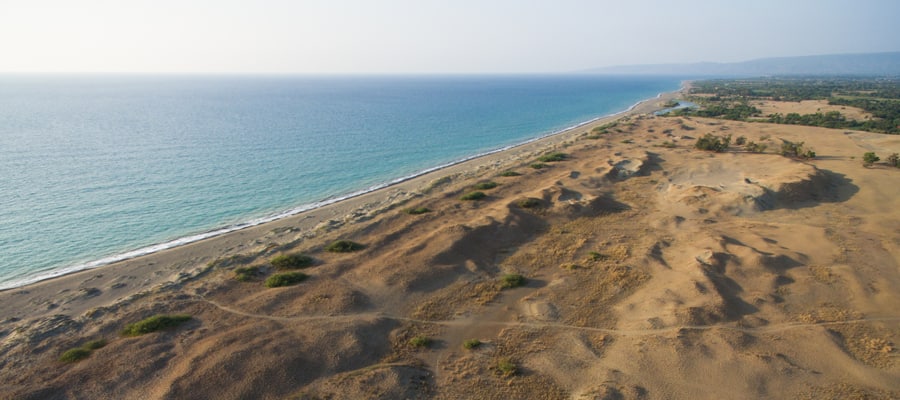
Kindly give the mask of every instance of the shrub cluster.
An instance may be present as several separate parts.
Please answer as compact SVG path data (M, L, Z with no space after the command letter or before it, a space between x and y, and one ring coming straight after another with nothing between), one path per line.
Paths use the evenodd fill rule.
M517 201L516 204L521 208L532 208L537 207L541 205L541 201L537 199L533 198L525 198Z
M247 282L253 280L261 274L261 268L258 266L251 266L247 267L240 267L234 270L235 275L234 279L241 282Z
M529 165L529 166L534 169L541 169L547 167L547 164L541 163L533 163Z
M121 334L124 336L138 336L163 330L174 328L192 319L190 315L181 314L173 315L168 315L158 314L140 321L126 325Z
M546 154L538 158L538 161L543 162L557 162L566 160L568 156L567 154L558 152Z
M519 274L505 274L501 279L501 288L507 289L519 287L524 285L527 281L525 277Z
M299 253L294 253L290 254L282 254L274 257L269 261L276 269L295 269L306 268L312 266L314 262L314 259L306 255Z
M783 140L781 147L781 153L783 156L807 159L816 158L816 153L810 149L804 147L804 142L794 142Z
M694 147L700 150L719 152L724 152L729 147L731 139L731 135L721 136L715 135L708 133L697 140Z
M331 243L325 247L325 250L329 252L342 253L358 251L363 249L365 247L363 245L349 240L338 240Z
M59 361L70 363L79 361L90 356L94 349L95 350L104 347L107 343L104 339L90 341L79 347L68 350L60 356Z
M309 276L301 272L289 272L287 273L275 274L266 279L265 286L271 288L290 286L297 284L307 279Z
M469 339L463 342L463 347L466 349L473 349L479 347L482 343L480 340L476 339Z
M498 183L490 181L486 181L484 182L480 182L474 185L473 188L477 190L487 190L495 188L498 186Z
M418 335L410 339L409 342L410 346L417 348L423 348L429 346L431 343L431 339L426 336L422 335Z
M509 171L505 171L500 174L501 177L512 177L519 176L522 174L511 170L507 170Z
M466 194L461 197L460 196L460 200L472 201L473 200L479 200L484 198L488 196L484 193L480 191L475 191Z
M425 207L419 207L417 208L410 208L403 211L407 213L407 214L414 215L418 215L427 213L431 211L429 208Z
M498 372L505 376L512 376L518 374L518 367L513 361L508 358L502 358L498 360L496 367Z

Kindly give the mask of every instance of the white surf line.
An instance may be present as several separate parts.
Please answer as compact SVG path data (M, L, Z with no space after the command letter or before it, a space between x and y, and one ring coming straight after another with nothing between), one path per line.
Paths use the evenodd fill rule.
M737 326L719 325L690 325L651 329L628 330L579 326L548 322L494 321L473 321L465 319L442 321L433 321L389 315L377 312L342 315L299 316L291 317L282 317L260 314L247 313L221 304L198 295L195 300L207 303L221 310L241 316L286 322L329 321L339 321L361 319L386 319L404 322L449 326L456 326L468 323L513 327L525 327L538 329L551 328L605 333L623 336L648 336L687 330L699 331L716 329L736 331L746 333L766 333L781 332L793 329L828 326L847 325L872 322L893 322L900 321L900 317L877 317L856 319L841 321L832 321L808 323L792 322L776 324L755 328L746 328Z

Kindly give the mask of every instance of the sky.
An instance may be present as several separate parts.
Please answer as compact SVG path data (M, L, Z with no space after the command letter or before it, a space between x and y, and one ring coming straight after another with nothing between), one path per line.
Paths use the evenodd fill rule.
M0 0L0 72L49 73L202 73L401 74L562 73L615 65L704 62L735 62L767 57L900 51L900 0L662 0L590 0L292 0Z

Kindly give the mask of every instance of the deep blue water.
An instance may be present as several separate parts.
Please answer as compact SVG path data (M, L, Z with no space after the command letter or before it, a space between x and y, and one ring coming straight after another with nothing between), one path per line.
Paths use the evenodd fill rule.
M639 101L679 87L680 80L673 77L530 76L331 77L325 76L54 76L0 75L0 289L62 272L93 266L136 250L141 253L173 245L178 240L236 224L252 222L362 190L470 156L533 139L594 118L622 111Z

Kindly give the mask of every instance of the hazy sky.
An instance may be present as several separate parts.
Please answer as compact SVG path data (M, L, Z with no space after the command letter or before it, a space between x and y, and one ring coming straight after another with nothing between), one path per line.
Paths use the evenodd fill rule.
M265 0L0 0L0 72L370 73L518 73L565 72L610 65L710 61L726 62L776 56L895 51L900 49L900 0L667 0L663 1L513 0L307 0L287 1Z

